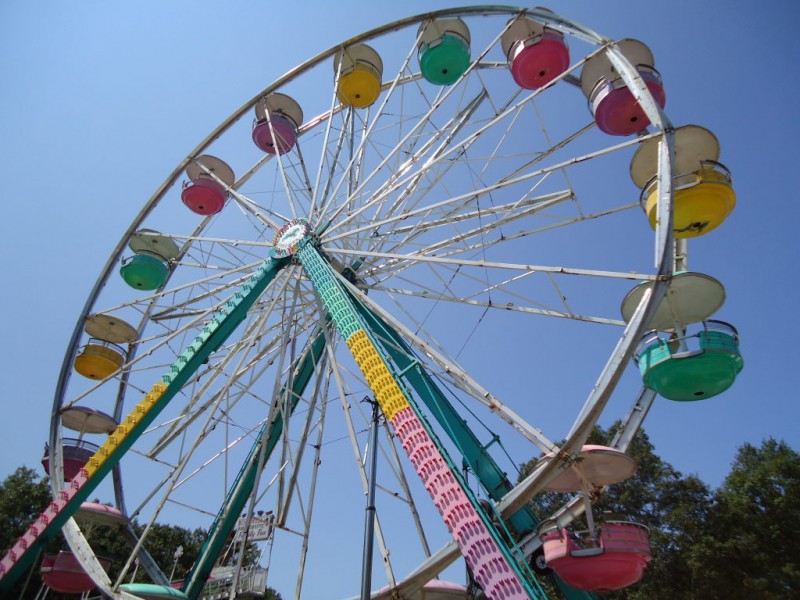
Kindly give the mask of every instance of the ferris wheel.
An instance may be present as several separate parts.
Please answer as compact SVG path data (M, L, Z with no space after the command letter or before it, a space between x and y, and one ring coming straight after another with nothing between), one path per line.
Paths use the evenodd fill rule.
M489 598L545 598L537 578L548 571L568 599L636 583L650 558L646 531L633 520L595 524L587 491L623 480L636 470L624 452L657 394L675 400L699 400L725 391L742 367L735 328L710 318L724 303L724 287L711 276L687 271L687 240L714 230L734 208L735 198L715 135L697 124L674 128L664 113L670 84L661 80L650 48L636 39L612 41L547 10L481 6L435 11L387 24L320 53L266 87L210 133L168 176L123 235L90 292L67 351L58 384L45 462L53 483L54 503L2 561L0 586L32 563L31 550L61 530L90 582L114 597L205 597L249 585L271 585L278 573L292 584L283 597L300 597L313 576L361 567L366 507L378 556L371 597L420 597L423 589L443 597L466 597L467 588L434 580L460 557ZM208 538L188 573L171 573L148 555L148 527L160 522L208 530ZM119 527L130 542L130 557L111 580L84 523ZM586 446L587 436L600 419L622 421L611 447ZM549 490L577 492L556 514L539 514L535 497ZM532 474L517 484L515 465L542 456ZM258 566L244 562L248 543L260 552ZM586 533L569 529L582 512L588 517ZM624 566L613 577L607 557ZM131 581L138 566L148 582ZM94 497L114 506L86 505Z

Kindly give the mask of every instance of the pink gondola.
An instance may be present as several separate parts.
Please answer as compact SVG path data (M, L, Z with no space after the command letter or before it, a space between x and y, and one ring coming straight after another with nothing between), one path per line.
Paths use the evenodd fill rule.
M193 181L184 182L181 198L185 205L194 212L201 215L211 215L220 212L224 206L227 197L227 193L223 187L215 181L207 177L200 177Z
M256 104L255 111L255 119L253 123L252 138L256 146L266 153L274 155L287 153L294 147L297 141L297 131L303 120L303 112L298 103L292 98L284 94L274 93L266 97Z
M40 574L45 585L54 591L67 594L82 594L91 590L95 587L95 583L83 569L77 558L70 552L62 551L55 555L46 555L43 559L40 569ZM110 565L110 559L100 559L101 564L106 571Z
M644 130L650 125L650 120L640 101L629 88L617 67L606 52L601 52L588 59L581 72L580 84L599 129L608 134L623 136L634 134ZM618 58L620 54L634 68L652 96L656 104L663 108L666 101L666 94L659 74L654 67L655 61L652 53L646 45L636 39L624 39L613 44Z
M63 458L63 476L65 481L69 481L75 478L86 463L98 450L99 446L85 440L70 438L64 438L62 454ZM43 468L48 475L51 475L49 449L46 444L44 451L42 462Z
M598 127L607 134L622 136L634 134L646 128L651 122L637 100L621 79L614 80L601 80L592 91L589 99L591 109ZM666 100L664 88L659 74L655 69L639 66L638 71L646 86L660 107L664 107Z
M527 40L521 40L512 48L508 58L512 75L516 83L521 87L527 89L537 89L543 87L565 71L569 65L569 51L562 34L546 29L541 35Z
M503 50L507 57L509 68L517 85L526 89L538 89L546 85L563 73L568 68L570 58L569 49L562 33L546 26L542 23L526 17L517 17L510 22L501 39Z
M621 589L637 583L642 577L646 566L651 559L648 529L642 525L629 522L610 522L601 524L597 529L597 540L592 540L583 532L573 533L563 530L554 531L543 536L544 555L547 566L570 586L577 589L595 592L605 592Z
M219 213L224 207L229 195L228 189L235 184L235 176L232 169L221 159L208 155L197 156L187 167L186 171L189 181L184 182L181 194L182 201L194 213L206 216Z

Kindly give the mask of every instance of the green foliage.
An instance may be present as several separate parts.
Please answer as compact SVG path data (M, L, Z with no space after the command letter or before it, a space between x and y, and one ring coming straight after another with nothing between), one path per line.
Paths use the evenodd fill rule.
M15 544L17 540L48 505L51 500L51 495L48 478L40 476L35 470L22 466L9 475L0 485L0 552L3 556ZM26 581L28 573L7 591L7 598L34 599L41 584L38 575L38 561L34 571L30 572L30 581ZM61 542L55 538L45 547L44 554L56 554L61 546ZM54 593L48 595L48 600L68 600L75 597Z
M179 579L190 569L205 539L206 533L201 529L189 530L181 527L154 523L147 535L144 546L155 562L168 577L174 572L174 578ZM97 554L112 560L111 566L108 571L113 581L117 578L131 553L133 540L118 527L92 527L87 533L87 538ZM136 569L135 562L127 571L124 581L151 582L144 569ZM132 527L137 537L141 537L144 532L144 526L135 521ZM182 547L182 554L175 560L176 549Z
M746 443L739 449L730 473L715 494L714 503L709 512L703 539L691 552L692 567L695 572L697 597L712 599L758 598L763 599L796 598L800 595L800 455L783 442L769 438L758 448Z
M278 593L278 592L271 588L267 588L266 590L265 597L264 595L265 600L283 600L281 594Z
M4 555L51 501L51 494L47 477L39 477L37 472L26 467L20 467L6 478L0 485L0 550ZM201 529L190 530L180 527L155 523L146 536L145 548L168 577L174 569L174 579L180 579L189 571L206 537L206 532ZM97 555L111 560L109 572L112 581L116 579L123 568L131 553L132 539L119 527L92 526L84 532ZM41 585L37 561L26 589L24 577L8 592L8 598L34 599ZM126 572L125 581L148 582L149 578L143 568L136 569L135 564ZM244 563L248 565L255 564L258 558L258 550L253 543L247 545ZM45 550L46 554L54 554L67 546L60 536L52 540ZM51 592L47 595L48 600L69 600L76 597ZM268 587L265 600L282 600L280 594ZM137 536L141 536L145 528L134 520L132 528ZM175 560L176 548L183 546L183 553Z
M649 527L653 558L641 582L630 588L605 595L610 599L638 600L715 599L788 599L800 596L800 456L783 442L767 438L759 448L747 443L738 450L730 473L721 487L713 492L694 475L685 476L659 457L645 433L639 432L627 452L637 461L637 473L630 480L610 487L593 502L595 516L601 518L604 512L620 514ZM554 510L568 499L568 494L549 494L542 499L545 512ZM608 445L616 429L614 425L608 430L596 429L588 443ZM522 466L523 477L535 467L535 460ZM584 528L586 523L575 523L576 528Z
M23 466L18 468L5 479L0 486L0 550L5 553L27 529L32 522L47 506L50 501L51 497L47 478L42 478L32 469Z
M637 586L608 595L609 598L650 599L690 597L693 575L688 562L688 552L701 538L711 500L711 493L707 486L694 475L686 476L656 455L655 449L645 432L639 431L626 451L637 462L637 472L631 479L608 488L595 505L598 514L607 511L621 514L648 527L650 531L650 542L653 559L647 568L643 579ZM597 430L590 443L609 444L615 432L616 426L607 431ZM677 591L683 589L684 597Z
M713 493L694 475L685 476L659 457L645 433L639 431L628 450L639 466L634 478L611 487L595 499L595 516L608 512L622 514L649 527L653 558L640 584L605 596L611 600L740 599L776 600L798 598L800 584L800 456L785 443L769 438L758 447L746 443L739 449L725 482ZM51 500L48 482L31 469L20 467L0 484L0 548L4 554ZM155 524L147 536L146 548L168 576L174 563L176 579L187 572L205 538L205 531ZM96 552L112 559L111 578L119 572L130 553L130 543L118 528L96 527L87 534ZM541 514L551 512L566 500L566 494L551 494L540 499ZM21 596L22 581L10 592L9 597L34 598L40 582L35 572L27 589ZM596 429L588 442L607 445L614 435L614 426L609 430ZM257 549L250 544L244 561L252 565L257 559ZM535 467L535 459L522 467L522 478ZM281 600L280 594L268 588L266 600ZM62 542L56 538L46 551L55 553ZM179 545L184 549L176 564L174 554ZM140 568L135 579L145 581L147 576ZM133 528L139 536L144 528L134 522ZM50 594L48 599L59 600L69 597Z

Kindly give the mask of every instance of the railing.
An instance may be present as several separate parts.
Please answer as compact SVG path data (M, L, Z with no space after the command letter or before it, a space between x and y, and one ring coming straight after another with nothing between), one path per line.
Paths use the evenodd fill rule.
M64 458L79 458L86 454L90 456L97 452L99 450L99 446L84 439L70 438L63 438L62 443L64 450ZM45 444L44 454L47 459L49 456L49 445Z
M699 168L692 172L677 174L673 176L673 188L675 192L691 188L704 183L719 183L731 186L732 182L731 175L729 169L721 163L711 160L703 160L699 162ZM640 196L640 203L644 206L652 193L656 190L658 183L658 179L655 175L646 184L642 189Z
M628 87L622 76L612 79L604 77L595 83L588 96L588 101L590 106L594 106L599 96L604 96L617 89ZM642 79L646 83L655 83L661 86L662 80L660 73L653 67L645 65L637 65L636 69Z
M236 597L250 597L259 598L265 596L267 570L260 567L242 569L236 583ZM225 576L209 580L204 586L201 597L205 600L216 600L229 597L233 586L234 575L232 568Z
M637 365L644 354L651 356L650 365L668 357L682 358L708 351L714 351L738 353L739 341L738 332L734 326L726 322L715 320L708 320L701 323L702 329L696 333L680 336L676 333L651 331L644 335L636 349L634 360Z
M86 345L83 347L82 352L86 352L91 346L93 351L97 347L104 348L115 352L121 355L125 354L124 348L118 344L105 340L98 338L90 338Z
M511 45L507 54L507 60L510 65L519 53L523 50L529 47L537 44L543 41L551 41L564 42L564 34L556 30L545 27L543 31L524 39L517 40Z

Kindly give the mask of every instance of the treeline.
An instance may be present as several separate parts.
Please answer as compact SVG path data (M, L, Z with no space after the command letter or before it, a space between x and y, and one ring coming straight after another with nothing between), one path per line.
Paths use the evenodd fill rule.
M23 466L18 468L5 479L0 486L0 556L4 555L51 501L51 494L47 477L41 477L37 471ZM206 531L200 528L191 530L176 526L154 523L147 535L146 549L167 576L179 579L189 571L206 538ZM125 536L121 535L118 528L99 526L93 526L85 532L96 554L111 561L108 572L113 582L117 578L131 554L131 546ZM29 577L22 577L8 593L8 598L35 599L42 583L35 570ZM145 570L134 563L129 567L124 581L148 582ZM61 536L57 536L45 547L44 554L57 554L59 550L67 549L66 543ZM251 544L246 551L245 564L254 563L258 557L257 549ZM60 594L52 591L47 596L48 600L74 600L76 596ZM268 587L265 600L281 600L281 595ZM145 528L135 520L132 528L140 536ZM180 545L182 553L175 553Z
M769 437L758 446L743 444L733 459L730 472L718 489L712 490L695 475L684 475L659 457L644 431L638 433L628 450L639 466L633 479L610 487L594 500L595 516L611 512L648 526L653 557L642 581L633 587L606 596L612 600L760 600L800 598L800 455L785 443ZM4 554L51 500L47 480L31 469L21 466L0 484L0 551ZM146 538L148 551L167 573L174 568L176 578L188 571L205 537L205 531L156 524ZM120 571L131 550L125 541L111 529L99 527L91 533L94 548L112 560L112 579ZM33 574L24 595L20 596L24 582L20 582L8 597L34 598L40 585L38 575ZM609 445L615 430L595 429L588 443ZM565 496L551 493L540 498L545 513L564 503ZM53 539L45 552L56 552L63 547L63 540ZM534 459L522 467L522 478L536 465ZM280 600L279 593L268 589L267 599ZM175 560L176 547L183 546L184 553ZM50 600L61 600L61 596L50 594ZM145 577L140 569L137 579Z
M726 478L718 489L712 490L695 475L684 475L658 456L646 434L640 430L627 452L637 461L637 472L630 480L610 487L598 496L594 504L596 516L608 513L622 515L648 526L653 557L641 582L629 588L605 596L614 600L759 600L800 598L800 455L785 443L771 438L765 440L757 447L747 443L739 448ZM596 429L588 443L608 445L616 430ZM552 494L544 499L550 509L562 505L564 497ZM535 460L522 466L523 476L534 466Z

